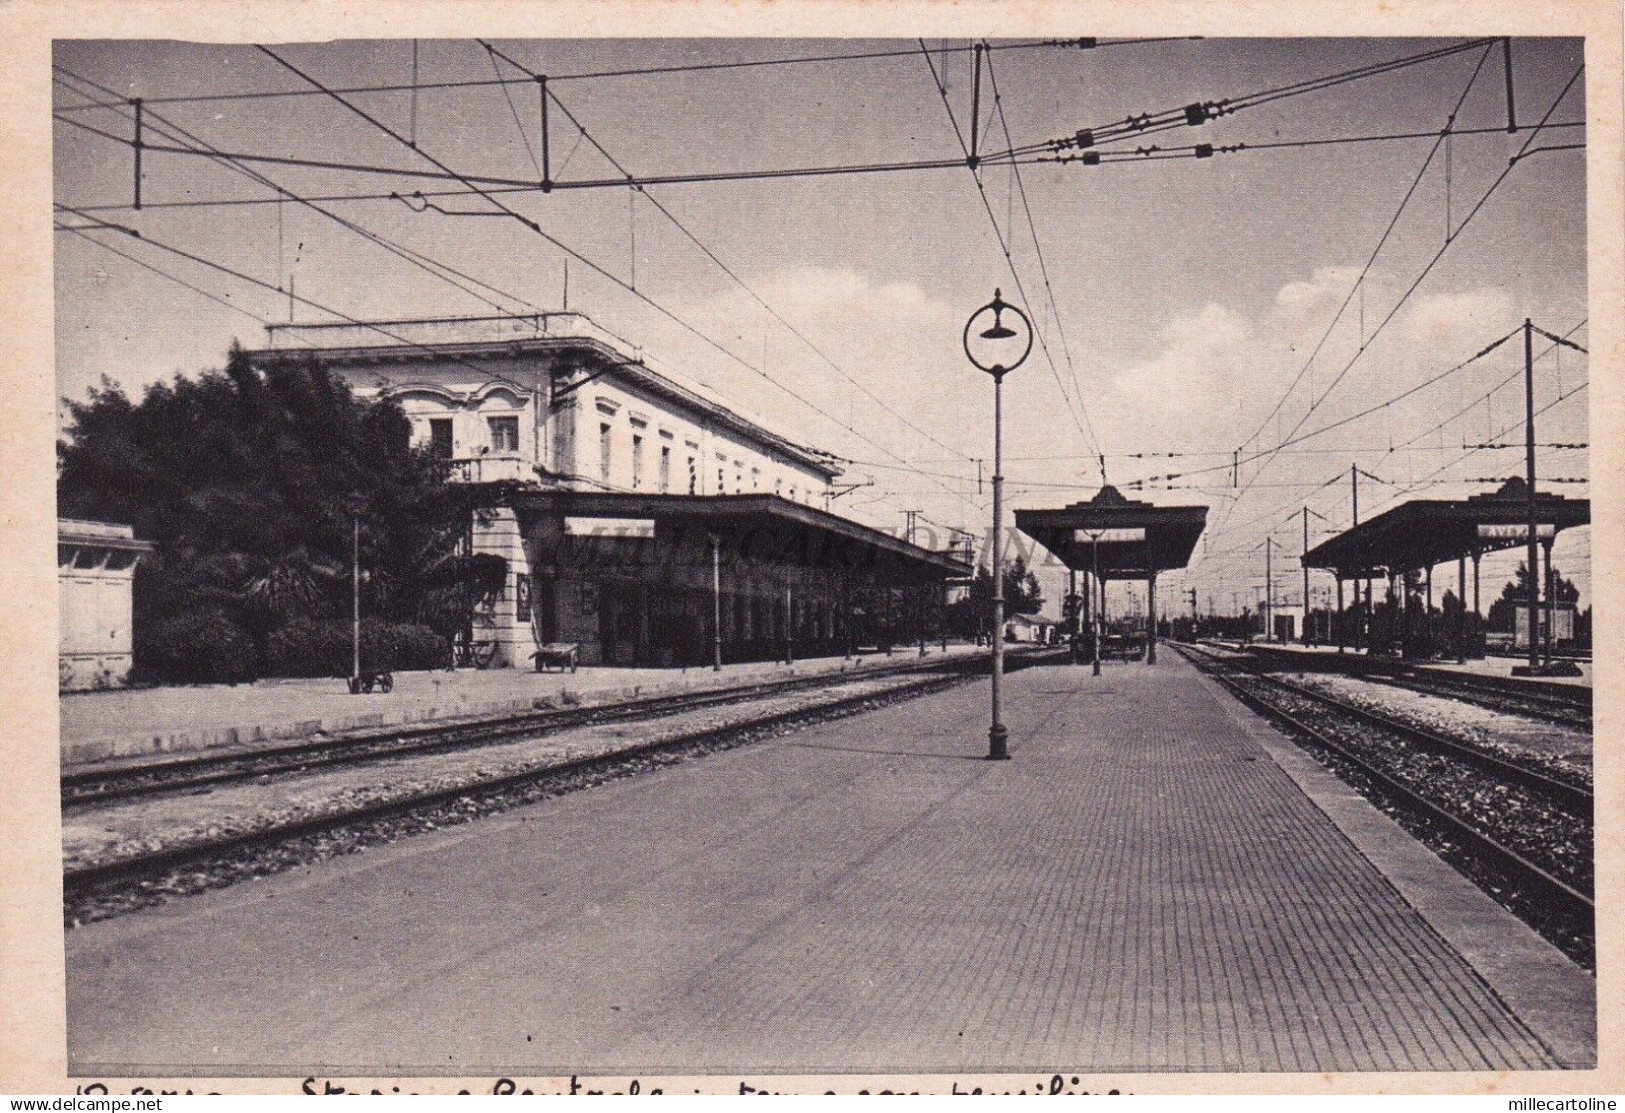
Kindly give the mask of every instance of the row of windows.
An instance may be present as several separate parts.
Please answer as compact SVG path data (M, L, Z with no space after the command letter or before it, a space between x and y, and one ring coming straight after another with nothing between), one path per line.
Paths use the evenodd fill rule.
M611 483L614 472L614 428L608 421L599 424L599 472L601 481L607 485ZM645 434L634 433L631 438L631 487L635 490L644 489L646 481ZM659 450L657 488L661 494L671 493L673 446L662 443ZM686 458L687 494L700 494L697 447L689 443ZM732 493L746 493L745 466L743 461L734 460ZM726 458L719 455L715 493L728 493ZM752 466L749 470L749 492L761 490L761 468ZM783 480L775 477L773 494L785 496ZM801 492L797 486L789 486L787 497L796 501ZM805 492L809 501L815 492L809 487Z
M515 453L519 451L519 418L515 416L494 416L487 418L490 450L497 453ZM433 418L428 421L431 453L437 458L450 460L454 455L453 421L448 418Z

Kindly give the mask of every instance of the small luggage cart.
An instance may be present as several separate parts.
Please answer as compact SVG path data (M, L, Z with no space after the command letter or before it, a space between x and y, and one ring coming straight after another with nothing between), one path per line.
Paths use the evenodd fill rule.
M577 643L563 643L556 642L544 644L532 655L535 661L535 671L544 672L555 665L563 672L566 668L572 673L577 671L579 660L579 647Z

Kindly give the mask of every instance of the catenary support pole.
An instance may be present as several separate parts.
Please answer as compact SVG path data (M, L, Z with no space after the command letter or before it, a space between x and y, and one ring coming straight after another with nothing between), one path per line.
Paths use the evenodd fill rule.
M1532 321L1526 317L1524 324L1525 369L1525 429L1528 587L1527 598L1529 638L1528 665L1532 671L1539 668L1539 589L1536 506L1536 471L1533 380Z

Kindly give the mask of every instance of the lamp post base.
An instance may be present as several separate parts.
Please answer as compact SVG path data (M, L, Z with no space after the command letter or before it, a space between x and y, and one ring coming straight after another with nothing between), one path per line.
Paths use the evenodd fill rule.
M987 760L1008 760L1010 756L1007 749L1008 730L1001 724L996 724L989 730L989 750Z

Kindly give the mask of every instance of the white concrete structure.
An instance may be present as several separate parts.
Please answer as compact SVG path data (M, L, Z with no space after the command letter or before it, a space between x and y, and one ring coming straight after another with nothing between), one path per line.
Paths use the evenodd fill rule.
M72 691L118 687L126 682L132 663L132 588L135 566L141 555L152 550L151 544L135 540L132 528L126 525L59 518L58 566L59 572L59 690Z

